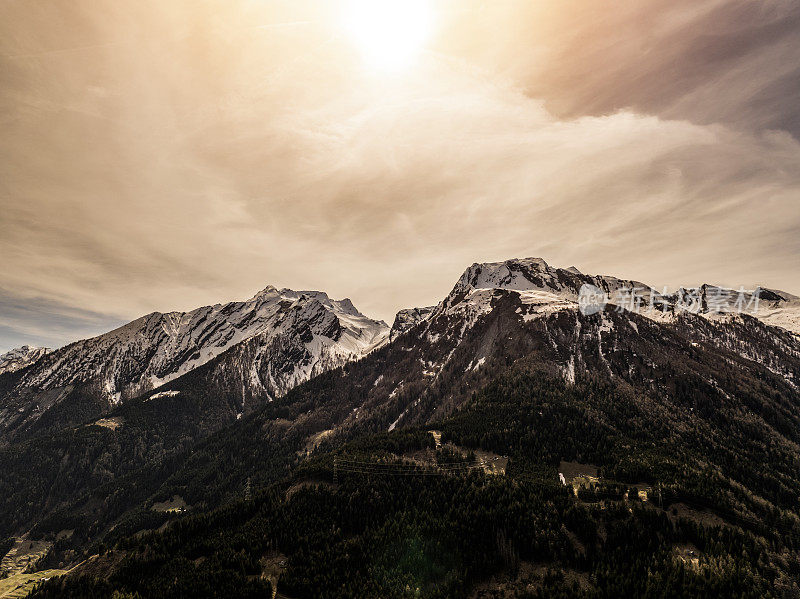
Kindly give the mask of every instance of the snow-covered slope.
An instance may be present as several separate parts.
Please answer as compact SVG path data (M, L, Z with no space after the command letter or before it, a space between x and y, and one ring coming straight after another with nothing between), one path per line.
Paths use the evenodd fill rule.
M555 268L549 265L541 258L524 258L492 263L473 264L463 273L450 295L481 289L501 289L519 291L543 291L552 293L560 297L576 299L583 284L593 284L609 293L621 288L635 287L640 288L649 288L643 283L607 276L590 276L582 274L574 266L567 269Z
M800 335L800 299L794 298L776 302L768 302L760 306L759 311L758 318L768 324L786 329Z
M736 311L738 301L743 311L772 326L782 327L800 336L800 298L784 291L761 288L756 302L751 292L740 295L739 290L704 285L699 289L702 303L701 313L708 316L713 317L716 302L721 298L725 299L725 304L731 307L727 310L722 310L723 313Z
M444 299L432 310L408 310L398 313L383 367L367 403L356 411L361 421L371 412L379 415L386 405L386 428L434 420L455 409L499 370L527 356L536 356L534 362L571 382L585 376L598 374L652 388L655 394L667 393L677 373L669 364L688 351L706 351L759 376L779 377L776 383L794 393L800 385L800 340L790 318L798 300L785 293L761 288L757 313L750 314L752 294L747 293L740 299L738 290L724 290L706 285L696 289L683 289L663 295L644 283L605 276L587 276L575 268L555 269L539 258L470 265ZM598 289L608 304L590 312L579 300L585 285ZM713 369L701 375L711 387L730 387L737 377L717 377ZM727 311L717 312L720 296L728 294ZM696 297L696 312L685 306L688 294ZM737 312L737 300L742 304L743 315ZM786 331L764 325L778 325L790 330ZM374 369L365 369L368 376L374 377Z
M420 350L420 380L436 381L475 326L492 313L509 333L486 333L486 347L503 354L498 341L513 339L515 327L529 327L552 316L574 319L586 286L598 291L612 307L605 310L638 312L638 316L660 324L679 326L686 312L679 306L689 292L699 294L697 317L705 323L723 325L736 333L729 349L765 364L794 382L763 350L762 336L777 337L774 329L756 325L748 316L715 311L720 296L734 292L707 285L693 291L685 289L663 296L646 284L607 276L589 276L573 268L553 268L540 258L527 258L469 266L449 293L437 306L400 311L391 330L385 323L367 318L347 300L333 300L324 293L268 287L247 301L213 305L187 312L153 313L103 335L45 354L26 368L5 374L0 392L0 430L25 430L47 412L51 417L41 422L78 420L168 383L178 385L177 379L206 364L203 386L216 399L225 388L234 416L261 402L284 395L289 389L317 375L361 357L388 342L417 339L421 347L435 347L434 352ZM756 317L764 323L793 331L795 341L800 330L800 299L782 292L762 289ZM463 366L470 372L479 372L491 352L480 349ZM794 354L794 341L781 340L777 354ZM703 340L726 334L711 328ZM604 331L607 314L601 312L598 332ZM634 331L642 322L625 315ZM639 308L628 305L632 293ZM63 413L71 405L72 412L66 418Z
M22 347L14 349L4 354L0 355L0 374L17 371L32 364L48 353L52 351L51 349L27 345L23 345Z
M77 342L46 355L22 376L13 389L0 398L0 425L26 411L33 391L39 394L85 386L100 394L112 405L139 395L179 377L231 349L246 344L254 358L250 363L242 363L243 378L259 388L264 397L280 396L297 384L321 372L362 356L388 337L389 328L384 322L371 319L360 313L348 299L332 300L324 292L281 289L269 286L248 301L206 306L189 312L151 313L99 337Z
M559 310L577 308L580 291L584 285L593 286L612 298L620 289L637 289L649 299L650 288L643 283L606 276L591 276L582 274L575 268L563 269L551 267L542 258L523 258L491 263L474 264L466 269L446 298L417 322L427 329L431 329L430 323L437 322L435 335L444 334L442 328L447 321L448 336L460 337L483 315L490 313L499 296L510 293L519 296L522 305L519 314L525 322Z
M528 320L563 309L575 309L578 305L581 289L587 286L605 295L605 300L620 309L635 311L648 318L659 321L670 320L678 313L696 305L696 313L709 318L718 318L720 314L737 314L742 311L774 326L779 326L795 333L800 333L800 299L788 293L767 289L760 289L758 302L752 302L752 293L745 293L737 305L739 291L707 285L692 289L682 288L670 294L665 294L642 282L620 279L612 276L586 275L574 267L564 269L551 267L542 258L524 258L491 263L474 264L466 269L448 296L432 310L419 314L412 311L400 311L395 324L404 331L420 322L433 320L445 315L459 318L467 328L481 315L490 311L498 293L512 292L519 295L523 305L521 312L523 319Z

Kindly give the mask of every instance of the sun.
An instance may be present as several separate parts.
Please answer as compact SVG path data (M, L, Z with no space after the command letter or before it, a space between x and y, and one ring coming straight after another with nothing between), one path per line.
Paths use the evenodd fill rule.
M345 8L343 23L346 30L368 64L375 68L390 70L395 70L409 65L422 49L430 33L433 18L430 0L348 0Z

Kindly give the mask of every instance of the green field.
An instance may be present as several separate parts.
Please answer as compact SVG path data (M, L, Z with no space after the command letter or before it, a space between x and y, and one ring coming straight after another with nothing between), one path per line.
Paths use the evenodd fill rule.
M52 569L33 573L22 573L0 580L0 599L18 599L26 596L32 591L35 584L41 580L65 574L67 570Z

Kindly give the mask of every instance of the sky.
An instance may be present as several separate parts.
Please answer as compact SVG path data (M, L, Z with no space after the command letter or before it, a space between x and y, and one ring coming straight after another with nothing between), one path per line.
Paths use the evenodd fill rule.
M557 266L641 280L654 285L761 285L800 294L800 4L793 0L539 0L372 0L188 0L120 2L116 0L3 0L0 14L0 352L25 343L54 347L98 333L149 312L179 310L250 297L266 286L324 290L337 299L348 296L364 314L391 321L400 308L436 304L471 263L536 255ZM375 1L389 12L374 15Z

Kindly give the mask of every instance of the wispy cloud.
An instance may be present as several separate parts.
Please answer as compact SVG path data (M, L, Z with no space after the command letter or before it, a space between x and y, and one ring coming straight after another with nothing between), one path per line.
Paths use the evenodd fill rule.
M783 3L753 16L734 2L677 3L669 10L652 6L652 23L645 27L643 9L585 2L582 20L562 3L488 3L484 12L442 8L440 36L418 66L407 73L381 78L361 70L346 42L319 13L333 3L267 3L259 10L251 4L206 2L198 12L174 2L99 6L78 1L65 13L74 33L97 47L66 53L48 51L78 45L62 27L51 37L0 35L0 54L38 54L23 60L2 59L0 108L6 115L0 146L0 276L8 298L0 306L0 346L80 335L121 318L245 297L269 283L350 296L361 310L389 320L398 308L439 300L468 263L537 254L557 264L669 284L701 282L758 283L800 291L797 267L800 220L800 146L791 133L771 129L794 118L783 86L793 70L780 60L796 51L799 43L774 32L795 10ZM51 29L45 6L10 2L0 20L28 32ZM510 41L491 49L476 35L492 24L505 27ZM782 101L764 105L752 98L772 84ZM28 310L9 294L61 306L49 312L34 301ZM683 69L675 66L699 47L713 47ZM739 82L742 68L757 77L749 93ZM711 20L713 43L702 46L701 28ZM522 38L525 30L540 34L534 43ZM304 27L268 27L302 20ZM83 326L79 308L92 314ZM536 16L522 7L537 4ZM47 337L61 321L65 329ZM648 32L663 44L645 41ZM752 100L755 112L741 111Z
M753 2L749 0L648 0L608 3L585 0L569 2L534 2L515 0L493 3L466 0L458 5L480 5L480 19L473 12L466 13L450 27L449 45L462 55L492 71L503 74L518 82L533 97L545 99L550 110L560 117L609 114L624 109L702 124L725 123L743 129L784 129L800 136L800 45L797 34L800 27L800 4L792 0Z
M78 339L87 338L112 329L123 323L122 319L108 315L80 309L45 298L21 298L8 291L0 289L0 354L25 344L29 344L47 347L58 347Z

